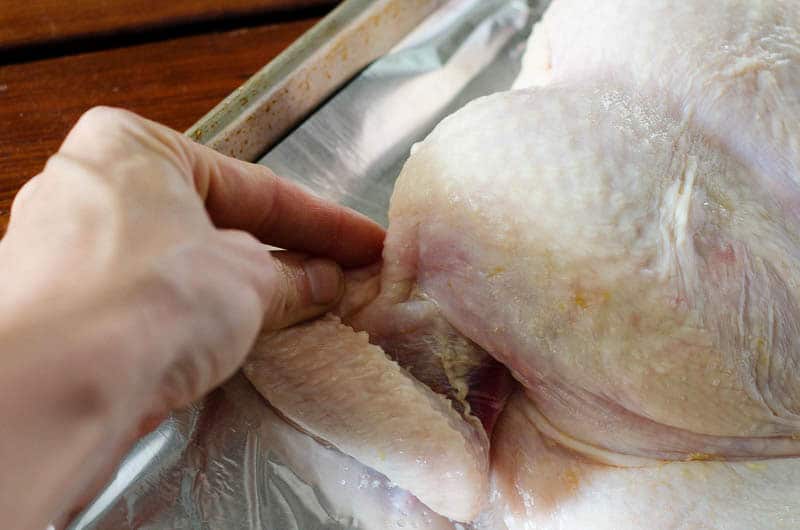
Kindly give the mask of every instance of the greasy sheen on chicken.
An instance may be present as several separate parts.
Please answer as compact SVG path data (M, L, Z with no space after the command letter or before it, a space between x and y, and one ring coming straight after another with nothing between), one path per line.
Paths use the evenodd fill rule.
M404 447L454 460L433 472L405 475L403 486L446 516L475 521L478 528L792 528L800 526L800 101L800 1L718 0L705 1L555 0L533 33L515 90L478 99L444 120L411 154L398 179L392 200L382 268L367 296L339 311L346 331L371 344L371 359L393 374L402 369L426 386L405 383L415 404L438 403L425 413L432 432L447 432L448 450L429 444L412 420L418 409L400 407L396 415L372 404L368 392L340 397L359 375L329 365L334 350L298 338L280 348L258 347L256 356L286 370L335 373L342 386L318 383L326 392L312 397L317 377L265 384L255 369L250 380L290 419L312 433L340 437L331 442L345 452L366 451L359 443L388 448L392 462L376 468L391 478L405 458ZM365 421L375 428L353 440L317 411L312 421L302 422L305 399L323 409L347 402L348 411L336 410L343 426ZM432 489L428 481L445 485L446 468L465 469L455 490ZM475 478L484 458L489 462L490 481ZM491 439L491 454L484 452L475 431ZM333 321L307 323L307 337ZM375 377L375 388L395 391ZM406 424L413 441L398 434ZM298 356L294 344L302 344L308 353ZM424 398L429 388L442 399Z

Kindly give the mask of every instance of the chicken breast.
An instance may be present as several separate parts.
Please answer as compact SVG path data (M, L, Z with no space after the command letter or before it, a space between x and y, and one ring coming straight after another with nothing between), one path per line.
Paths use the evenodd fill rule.
M798 400L798 225L762 184L767 179L704 135L680 110L667 103L636 96L608 81L594 85L558 85L494 95L473 103L444 121L412 154L396 186L386 255L404 257L386 262L383 273L384 289L413 277L418 289L436 302L447 322L503 363L524 386L525 424L494 433L493 469L499 512L523 529L540 520L543 528L559 526L564 520L580 521L602 505L597 497L627 484L627 503L608 504L617 514L608 520L637 526L648 506L690 510L695 478L709 472L715 495L766 498L749 518L767 529L773 521L800 523L800 501L786 490L785 471L796 468L796 460L754 465L760 459L800 455ZM564 496L563 506L525 505L525 495L550 495L535 470L562 464L539 450L542 438L606 473L586 494L589 500ZM652 505L654 476L668 494ZM653 472L672 460L691 462L655 476ZM708 464L712 460L749 462L759 470L750 474L748 464ZM724 517L707 521L709 528L727 528ZM621 466L643 471L615 472ZM669 529L669 513L663 514L664 527Z
M404 256L414 247L414 259L386 260L383 275L384 289L412 277L454 327L512 370L542 413L542 425L562 434L562 443L578 442L596 457L616 464L651 459L685 459L697 453L728 459L799 454L800 442L792 437L800 431L798 369L798 227L759 185L763 178L710 141L667 104L636 98L605 83L597 86L556 86L494 95L473 103L444 121L413 153L395 186L386 256Z

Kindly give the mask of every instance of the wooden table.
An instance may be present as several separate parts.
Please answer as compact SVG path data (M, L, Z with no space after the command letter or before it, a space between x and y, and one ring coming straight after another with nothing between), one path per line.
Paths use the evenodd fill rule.
M20 2L5 2L0 12L0 236L5 231L10 204L20 186L39 171L80 115L90 107L101 104L123 107L183 131L309 28L337 2L328 0L88 0L73 3L62 0L27 0Z

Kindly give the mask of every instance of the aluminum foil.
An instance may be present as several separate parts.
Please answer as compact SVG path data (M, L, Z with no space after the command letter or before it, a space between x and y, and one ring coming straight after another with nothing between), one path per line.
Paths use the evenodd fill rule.
M68 528L73 529L227 529L314 530L411 528L465 530L469 527L441 518L379 474L343 454L293 429L274 412L242 375L236 376L196 405L174 415L138 443L121 464L109 485ZM261 160L283 177L294 179L318 194L351 207L385 224L388 203L395 179L413 144L423 138L441 119L474 98L509 88L517 73L526 38L547 4L545 0L451 0L438 9L389 53L362 72Z

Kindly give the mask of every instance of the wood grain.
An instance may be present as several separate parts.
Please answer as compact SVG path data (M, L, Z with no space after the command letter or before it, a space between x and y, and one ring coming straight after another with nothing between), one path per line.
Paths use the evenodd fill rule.
M76 0L72 1L56 0L25 0L19 1L5 0L0 8L0 52L18 47L109 35L137 32L150 29L173 27L180 24L249 16L330 5L334 4L336 0Z
M4 232L10 205L15 193L24 182L41 170L49 155L57 149L66 133L85 110L99 104L124 107L180 130L185 130L223 98L308 29L316 20L310 19L276 25L189 37L130 47L0 67L0 236Z

